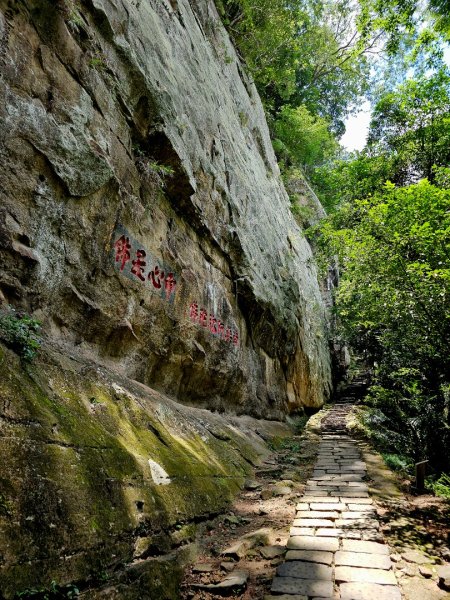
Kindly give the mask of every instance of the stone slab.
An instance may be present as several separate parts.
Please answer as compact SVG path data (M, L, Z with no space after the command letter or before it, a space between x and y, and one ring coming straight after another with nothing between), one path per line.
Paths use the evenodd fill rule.
M408 550L400 554L405 561L416 564L430 564L431 560L421 552L417 550ZM450 576L450 571L449 574Z
M330 481L332 482L345 480L344 481L362 482L361 479L362 475L351 473L350 474L342 473L339 469L339 472L334 474L326 473L315 475L310 479L313 481Z
M322 564L331 565L333 561L333 553L324 551L294 550L289 550L284 558L288 561L293 560L299 560L307 562L322 563Z
M373 518L374 511L372 510L373 511L366 510L368 511L343 511L341 515L339 516L343 519L349 519L351 520L356 519L360 519L364 520Z
M382 585L367 583L344 583L339 586L341 600L401 600L401 594L398 587L389 585Z
M338 551L335 556L335 562L336 566L348 566L372 568L389 570L392 565L391 561L388 555L362 553L358 552Z
M289 536L314 536L315 532L315 528L298 527L294 526L290 528Z
M300 595L296 594L293 595L289 594L284 594L280 595L275 595L277 596L270 595L266 595L264 596L264 600L308 600L308 597L304 595Z
M298 519L295 519L293 523L293 527L333 527L334 523L332 520L316 518L302 518Z
M380 543L367 541L347 540L343 540L343 550L351 552L357 552L373 554L389 555L389 547L386 545Z
M333 585L331 581L327 581L307 579L300 579L288 577L275 577L272 583L271 592L277 594L301 594L309 596L333 597Z
M317 511L343 511L347 508L346 504L342 503L328 503L324 502L320 503L311 502L310 506L312 510Z
M357 504L349 503L348 508L351 511L367 512L370 511L374 512L374 508L373 505L367 504Z
M266 595L264 596L264 600L308 600L308 597L304 595L300 595L296 594L293 595L289 594L284 594L280 595L275 595L277 596L270 595Z
M307 503L298 503L296 506L296 510L298 511L309 510L309 504Z
M437 587L436 582L430 579L426 580L421 578L415 577L409 578L402 580L401 585L405 600L449 600L450 594L446 591Z
M397 581L393 572L381 569L364 568L347 566L337 566L335 569L335 582L350 582L373 583L385 585L396 585Z
M358 495L352 495L355 493L353 492L351 497L346 497L342 495L341 496L339 500L341 503L354 504L366 504L371 505L373 504L373 500L369 497L366 495L356 496Z
M314 497L314 498L317 503L317 498L322 497L327 497L334 496L337 494L332 494L327 491L329 490L326 490L322 489L322 490L315 488L315 489L308 490L310 489L305 489L304 494L306 500L309 501L309 497Z
M292 537L288 540L287 547L290 550L308 550L319 551L336 552L339 548L339 542L337 539L324 537L314 537L312 536L308 537Z
M360 529L365 529L363 528L375 530L379 528L379 522L370 518L360 518L358 519L336 519L335 523L337 527L344 527Z
M313 496L308 498L308 503L320 504L327 503L339 503L339 497L327 496L326 497L322 496L317 496L315 497ZM318 508L314 507L314 510L318 510Z
M311 519L331 519L333 520L339 518L340 514L334 511L323 511L319 510L317 511L312 510L308 511L298 511L296 514L296 519L306 518Z
M315 533L316 536L323 537L327 537L327 536L336 538L342 536L345 532L344 530L337 528L318 528Z
M380 534L380 532L376 530L362 530L361 533L361 538L364 540L382 543L384 542L382 534Z
M304 579L313 579L331 581L333 572L332 567L323 564L299 561L287 561L278 567L277 571L277 575L283 577L290 577Z

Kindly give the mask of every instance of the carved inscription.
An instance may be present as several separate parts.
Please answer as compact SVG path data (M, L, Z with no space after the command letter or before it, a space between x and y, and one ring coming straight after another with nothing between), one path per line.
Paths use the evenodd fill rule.
M118 270L131 279L138 280L160 294L166 300L172 302L176 291L177 283L177 279L175 273L153 257L120 226L114 233L113 240L113 250L115 265Z
M236 346L239 346L239 332L235 329L233 329L228 325L222 322L220 318L213 314L208 312L205 308L201 307L197 301L193 301L190 305L189 310L189 317L191 321L199 325L213 335L223 340L228 343L231 343Z
M150 290L156 293L163 299L172 304L177 290L181 285L175 272L159 259L152 256L141 243L133 238L123 226L119 225L115 229L111 242L111 258L117 271L129 279L145 286ZM193 300L188 307L186 305L177 307L176 313L180 319L188 319L216 338L236 347L240 345L239 331L200 304L198 300ZM182 294L179 300L184 305Z

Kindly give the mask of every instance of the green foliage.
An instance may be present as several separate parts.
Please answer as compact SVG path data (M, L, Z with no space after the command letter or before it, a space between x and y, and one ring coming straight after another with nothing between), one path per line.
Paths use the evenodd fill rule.
M175 174L175 170L171 166L162 164L157 161L150 160L146 163L146 167L151 171L162 177L171 177Z
M311 172L314 167L321 164L328 158L334 155L338 147L337 143L329 130L329 123L323 118L312 115L306 107L302 105L295 108L286 105L282 107L275 121L274 128L275 138L273 142L274 148L279 158L286 164L294 164L302 167L304 171Z
M343 337L374 367L376 385L372 387L369 400L384 418L383 428L392 433L388 452L402 453L417 460L429 458L438 470L450 468L448 452L450 441L449 403L450 343L450 262L450 190L439 188L425 180L401 189L388 183L383 190L366 199L347 202L320 226L322 236L317 241L327 256L338 254L342 272L340 285L336 294L336 309Z
M330 3L326 2L315 2L293 3L288 0L222 0L219 4L224 22L248 68L252 75L265 104L272 116L276 115L282 106L288 103L294 107L304 105L312 114L326 118L332 125L333 131L339 134L343 132L343 120L349 111L350 107L367 88L368 82L369 66L365 56L371 41L364 47L361 36L355 31L354 16L354 7L345 2Z
M88 63L90 67L97 70L98 71L105 71L108 67L108 65L106 57L102 52L97 52L95 55L90 58Z
M436 481L430 483L430 487L434 494L445 498L450 500L450 476L446 474L442 474Z
M21 599L26 600L30 599L37 600L67 600L75 598L79 596L79 590L75 585L71 584L63 586L59 585L56 581L52 581L49 588L40 587L34 588L29 588L21 592L17 592L14 597L16 599Z
M39 336L40 328L40 322L25 314L17 313L11 306L8 311L4 311L0 313L0 338L10 347L21 356L24 361L31 362L36 356L42 341Z
M85 24L83 20L80 6L78 4L77 0L57 0L57 5L59 10L70 27L76 31L85 27Z
M382 453L383 460L390 469L394 471L397 471L405 475L408 474L408 475L412 474L414 466L410 459L406 456L395 454Z
M329 213L335 210L339 207L359 198L365 198L377 192L381 192L386 182L394 180L396 171L396 161L394 157L384 154L374 155L365 150L350 155L346 158L335 159L315 168L311 175L311 182L315 189L322 204Z
M450 4L448 0L430 0L426 3L418 3L414 0L387 0L383 2L376 0L358 0L360 8L357 21L359 30L366 36L376 32L387 40L387 49L391 54L398 51L405 36L412 36L422 43L427 43L427 28L424 29L424 23L429 24L432 30L442 35L444 39L449 39L450 33Z
M166 180L171 178L175 175L175 171L173 167L161 163L148 155L138 144L133 144L133 152L136 157L136 165L143 177L147 180L160 188L165 188Z
M435 168L450 164L450 77L444 70L436 73L409 80L394 91L388 92L381 96L374 109L370 130L368 146L370 151L380 156L389 156L396 164L393 181L402 185L416 181L426 176L433 183L435 176Z

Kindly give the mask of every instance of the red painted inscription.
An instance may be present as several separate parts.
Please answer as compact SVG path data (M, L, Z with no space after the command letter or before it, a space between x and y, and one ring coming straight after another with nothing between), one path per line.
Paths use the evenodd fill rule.
M189 307L189 317L191 321L196 323L206 329L208 329L211 334L216 336L228 343L233 343L236 347L239 346L239 335L238 331L225 324L213 314L208 314L208 311L204 307L199 307L199 303L197 301L193 301Z
M116 262L120 262L120 270L123 271L127 262L129 261L131 257L130 253L131 247L129 240L129 238L123 235L115 242L114 246L116 251Z
M169 272L165 273L157 263L152 269L152 259L141 246L140 248L135 241L130 242L130 237L125 234L116 233L118 237L113 245L114 251L115 261L120 271L129 277L138 279L142 282L149 281L155 290L160 291L162 296L168 301L173 297L177 285L177 281L173 272Z

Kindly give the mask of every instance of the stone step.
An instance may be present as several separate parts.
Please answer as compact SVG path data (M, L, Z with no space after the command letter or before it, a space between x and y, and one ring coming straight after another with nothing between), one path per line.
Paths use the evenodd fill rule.
M335 405L322 422L322 438L313 474L306 483L303 496L296 507L296 516L291 527L284 564L279 565L272 586L273 597L288 600L306 599L329 600L334 597L343 600L400 600L401 596L392 567L388 547L384 544L373 501L369 496L368 487L366 482L367 468L358 446L349 435L345 427L345 419L353 404L344 401L340 406ZM358 395L353 391L345 391L342 400Z

